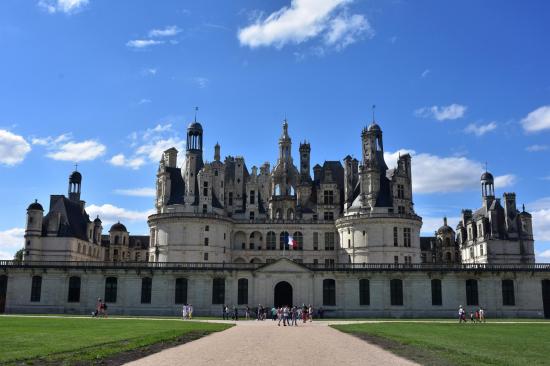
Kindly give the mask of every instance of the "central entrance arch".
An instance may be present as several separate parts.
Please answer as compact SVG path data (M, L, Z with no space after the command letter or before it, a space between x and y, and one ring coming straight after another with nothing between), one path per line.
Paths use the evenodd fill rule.
M277 283L274 290L274 303L275 307L286 306L284 305L292 306L293 304L292 299L293 301L293 291L292 287L289 283L285 281L280 281L282 282Z

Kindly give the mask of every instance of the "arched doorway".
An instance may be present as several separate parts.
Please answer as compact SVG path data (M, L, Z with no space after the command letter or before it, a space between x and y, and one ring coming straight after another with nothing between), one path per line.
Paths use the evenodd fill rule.
M293 305L293 291L292 287L289 283L285 281L281 281L275 286L274 293L274 303L275 307L278 307L286 305L291 306Z

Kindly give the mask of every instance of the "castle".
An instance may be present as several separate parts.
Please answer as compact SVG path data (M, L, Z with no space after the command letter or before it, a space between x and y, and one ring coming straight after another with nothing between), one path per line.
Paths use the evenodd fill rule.
M81 196L83 176L77 170L69 176L68 195L52 195L48 212L36 201L28 207L23 261L0 261L0 312L57 313L90 314L98 297L103 297L113 314L180 315L181 304L192 303L197 315L219 315L223 304L239 306L309 304L324 308L328 316L419 317L455 317L458 304L470 309L483 305L495 317L550 317L550 265L534 263L534 241L530 213L517 210L515 193L504 193L502 201L495 197L493 176L487 171L481 177L481 209L462 211L462 218L455 231L445 221L432 237L420 237L422 219L414 210L412 184L412 157L407 154L400 156L395 168L389 169L384 159L382 129L374 121L361 131L362 161L347 156L341 161L327 161L310 169L311 144L304 142L299 145L299 169L294 163L288 125L285 119L279 141L279 156L272 170L269 163L248 169L242 157L226 157L222 163L219 143L215 147L213 161L207 163L203 157L203 128L196 120L188 126L184 164L178 165L178 152L174 147L163 152L156 176L156 212L148 217L150 236L132 236L121 222L116 222L104 235L101 218L89 218Z
M306 142L299 144L299 168L294 164L291 139L286 119L278 143L279 156L273 170L267 162L260 167L247 168L244 157L227 156L222 163L219 143L215 145L213 162L205 162L203 155L203 126L195 121L188 125L184 165L178 167L178 152L174 147L165 151L160 161L156 179L156 213L149 217L150 236L131 236L120 221L111 227L108 235L103 235L101 218L91 221L85 210L85 202L81 200L82 174L76 171L69 176L68 197L52 194L48 213L43 217L43 207L36 201L28 207L25 240L25 261L116 261L251 263L271 263L284 256L294 262L328 266L351 263L385 263L404 264L427 263L496 263L501 264L534 263L534 244L530 213L516 209L515 193L504 193L504 205L495 197L493 176L486 171L481 177L482 207L474 212L463 209L462 218L455 231L445 222L432 237L420 237L422 219L414 211L412 184L411 155L401 155L395 168L389 169L384 159L382 129L374 121L361 132L362 158L360 162L348 155L341 161L329 161L315 165L311 176L310 158L311 146Z

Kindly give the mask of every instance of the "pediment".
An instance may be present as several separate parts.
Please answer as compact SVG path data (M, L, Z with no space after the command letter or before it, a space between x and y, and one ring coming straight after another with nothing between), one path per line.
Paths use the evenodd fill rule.
M309 273L312 271L304 266L286 258L281 258L275 262L267 264L263 266L256 270L256 272L261 273Z

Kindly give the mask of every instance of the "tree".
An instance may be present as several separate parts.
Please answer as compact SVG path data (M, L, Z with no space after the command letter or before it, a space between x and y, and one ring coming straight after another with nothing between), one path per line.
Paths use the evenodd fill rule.
M14 260L20 262L22 262L23 258L24 249L21 249L17 251L14 255Z

